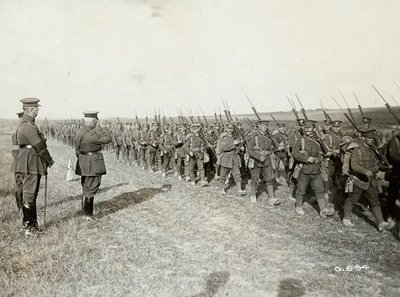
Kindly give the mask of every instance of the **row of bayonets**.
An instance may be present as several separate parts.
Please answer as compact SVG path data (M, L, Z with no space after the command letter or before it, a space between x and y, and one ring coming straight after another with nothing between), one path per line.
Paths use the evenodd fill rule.
M348 114L334 97L331 97L354 128L358 129L358 125L351 108L348 104L346 99L341 92L341 96L347 107ZM196 121L191 108L187 109L188 118L183 114L182 110L177 108L178 120L180 124L194 124ZM384 102L389 111L398 124L400 124L400 116L396 113L388 102L374 85L372 85L373 88ZM224 109L223 111L227 122L233 122L232 114L227 102L221 97L222 104ZM154 118L156 123L166 123L167 121L165 115L161 118L161 113L160 109L157 110L154 106ZM250 104L253 112L258 120L262 120L254 105L248 95L245 92L245 97ZM300 119L294 100L292 100L286 97L292 109L293 114L295 115L296 119ZM309 119L306 112L299 97L295 94L296 99L300 105L300 110L304 118L305 119ZM321 100L318 100L326 120L332 121L332 119L326 110ZM223 121L221 110L219 110L219 117L214 110L214 115L215 123L222 123ZM357 106L362 116L366 115L355 93L353 92L355 98L357 102ZM205 124L209 126L209 122L202 108L200 107ZM248 117L243 117L244 121L251 127L255 126ZM269 115L278 126L278 122L271 112ZM398 111L400 112L400 108L393 96L391 97L397 106ZM201 117L197 114L197 120L200 124L202 122ZM147 109L145 120L147 124L148 122ZM140 122L135 111L136 122ZM171 123L175 123L172 117L169 117ZM240 120L235 116L236 121ZM400 87L396 84L400 88Z

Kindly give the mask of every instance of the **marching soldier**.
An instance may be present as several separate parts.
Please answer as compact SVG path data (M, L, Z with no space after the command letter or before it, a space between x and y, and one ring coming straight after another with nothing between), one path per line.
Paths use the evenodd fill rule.
M186 153L183 147L186 137L186 129L184 124L180 124L178 127L178 131L175 132L174 137L174 142L173 142L175 149L175 161L174 176L178 178L180 180L182 180L182 165L184 168L184 172L187 177L186 163L185 158L186 160Z
M115 129L112 132L112 140L113 144L116 154L117 161L121 160L120 159L120 154L122 154L122 157L124 160L125 156L125 148L123 144L123 136L124 128L122 123L120 122L119 121L116 125Z
M187 135L184 146L184 149L187 155L188 163L188 172L191 183L194 185L196 184L195 168L197 165L197 170L200 177L200 186L207 186L207 181L205 180L204 161L204 150L205 144L203 140L199 135L199 129L201 128L201 124L192 124L192 132Z
M359 127L360 139L360 145L354 149L351 155L350 166L350 173L353 178L353 188L349 196L345 202L344 209L343 225L347 227L354 226L350 219L354 203L357 203L361 195L364 194L368 200L377 223L379 231L388 230L394 226L393 222L389 223L384 221L378 195L380 191L380 180L384 178L384 174L381 170L380 161L370 147L374 144L376 130L365 126L360 128Z
M243 196L247 193L241 189L241 185L242 181L240 169L241 167L240 151L244 151L243 143L239 139L235 139L233 134L234 132L234 124L228 123L226 128L226 132L222 133L218 141L219 156L219 165L221 166L221 170L220 181L222 189L222 194L226 195L225 182L229 172L231 172L238 189L238 195Z
M52 166L54 162L47 148L46 140L44 136L39 130L35 122L39 109L39 99L35 98L25 98L20 100L23 104L24 115L20 119L19 126L16 133L17 142L20 148L16 163L15 172L21 174L22 182L22 195L23 225L26 235L31 235L36 232L41 232L42 230L39 226L37 221L36 200L38 195L41 177L47 174L47 168Z
M334 211L329 209L328 210L327 201L324 195L324 184L321 173L321 163L323 159L320 144L314 137L315 121L311 120L305 120L303 128L304 135L298 139L294 145L293 152L293 157L298 164L294 170L294 175L298 176L295 207L297 213L304 216L304 211L302 206L305 193L309 185L311 185L320 209L320 216L324 217L333 215Z
M106 175L106 170L103 155L101 152L102 145L107 144L112 142L112 138L109 130L100 126L98 122L98 112L84 112L84 119L85 123L78 133L75 139L75 150L77 157L76 174L81 176L81 183L83 192L82 209L83 214L87 220L91 220L93 215L94 197L100 187L102 175Z
M163 163L162 164L162 176L166 178L169 167L169 166L173 165L174 161L174 150L173 141L174 141L172 129L171 127L166 127L165 129L165 133L163 133L160 137L160 152L162 159Z
M19 150L20 150L17 139L17 132L15 132L12 136L12 146L13 144L12 152L12 156L13 158L11 166L11 170L14 174L15 184L15 192L16 204L19 211L22 208L23 196L23 176L20 172L16 172L16 165L18 161ZM19 120L24 114L24 112L19 112L17 114Z
M275 132L273 136L278 144L279 146L275 149L276 161L275 178L278 178L279 174L280 162L281 164L281 161L284 166L285 174L285 180L288 186L290 182L289 179L290 172L289 171L289 158L288 154L289 148L288 137L285 130L286 125L283 123L279 123L277 132Z
M251 202L256 203L256 195L260 174L261 173L265 180L270 204L273 205L278 205L281 203L280 199L275 197L274 187L273 185L274 175L272 162L274 162L272 154L273 154L273 147L272 142L267 133L268 125L269 121L263 120L258 120L259 128L257 132L248 137L247 145L249 156L250 157L248 166L250 170L251 178Z

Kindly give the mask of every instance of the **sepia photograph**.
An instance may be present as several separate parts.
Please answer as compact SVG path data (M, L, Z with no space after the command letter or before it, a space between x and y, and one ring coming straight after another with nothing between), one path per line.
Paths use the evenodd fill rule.
M394 0L0 0L0 297L100 296L221 297L334 297L339 296L400 297L400 1Z

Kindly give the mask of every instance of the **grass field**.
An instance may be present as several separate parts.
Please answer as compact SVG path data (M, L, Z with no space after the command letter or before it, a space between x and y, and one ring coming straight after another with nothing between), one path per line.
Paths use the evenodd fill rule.
M111 152L104 153L108 174L104 176L101 189L95 200L96 223L83 221L79 214L81 194L79 181L65 182L69 156L75 161L72 149L49 140L49 149L56 163L49 171L46 233L28 239L20 232L21 216L16 209L13 195L8 194L13 178L8 169L11 161L9 135L3 131L0 137L1 187L5 187L0 198L0 296L186 296L190 297L225 296L400 296L400 244L392 232L379 233L370 221L372 217L368 210L358 209L354 220L356 229L344 229L336 218L320 219L312 205L305 204L306 215L302 217L295 215L293 203L286 200L288 194L285 186L278 187L277 195L285 200L280 207L269 207L264 196L257 204L251 204L248 197L236 197L234 187L224 197L219 195L215 180L206 188L195 187L170 177L164 178L118 162ZM38 199L40 223L43 223L43 184ZM353 271L337 271L347 267Z

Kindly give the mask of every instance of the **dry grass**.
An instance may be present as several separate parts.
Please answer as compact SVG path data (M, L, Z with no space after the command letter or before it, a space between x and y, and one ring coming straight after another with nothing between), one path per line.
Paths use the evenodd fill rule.
M336 219L320 219L315 209L306 204L306 215L302 217L295 216L292 203L286 200L280 207L269 207L264 198L254 206L245 198L234 197L235 189L231 189L225 197L218 195L215 181L207 188L193 187L187 183L145 172L138 168L118 163L110 152L105 154L108 172L103 180L102 189L95 199L97 222L84 222L79 215L80 201L80 182L65 182L69 154L73 156L72 150L50 141L50 148L56 163L50 170L46 234L27 239L18 232L20 216L16 211L14 201L10 195L0 198L0 220L2 224L0 242L0 295L9 296L255 296L399 296L400 260L399 243L390 232L381 234L362 217L355 217L356 230L345 230ZM335 266L344 268L348 265L369 265L369 269L357 272L335 272ZM287 195L285 187L280 187L277 194L284 199ZM43 188L40 191L38 204L41 211L43 205ZM0 149L6 149L7 143L0 135Z

